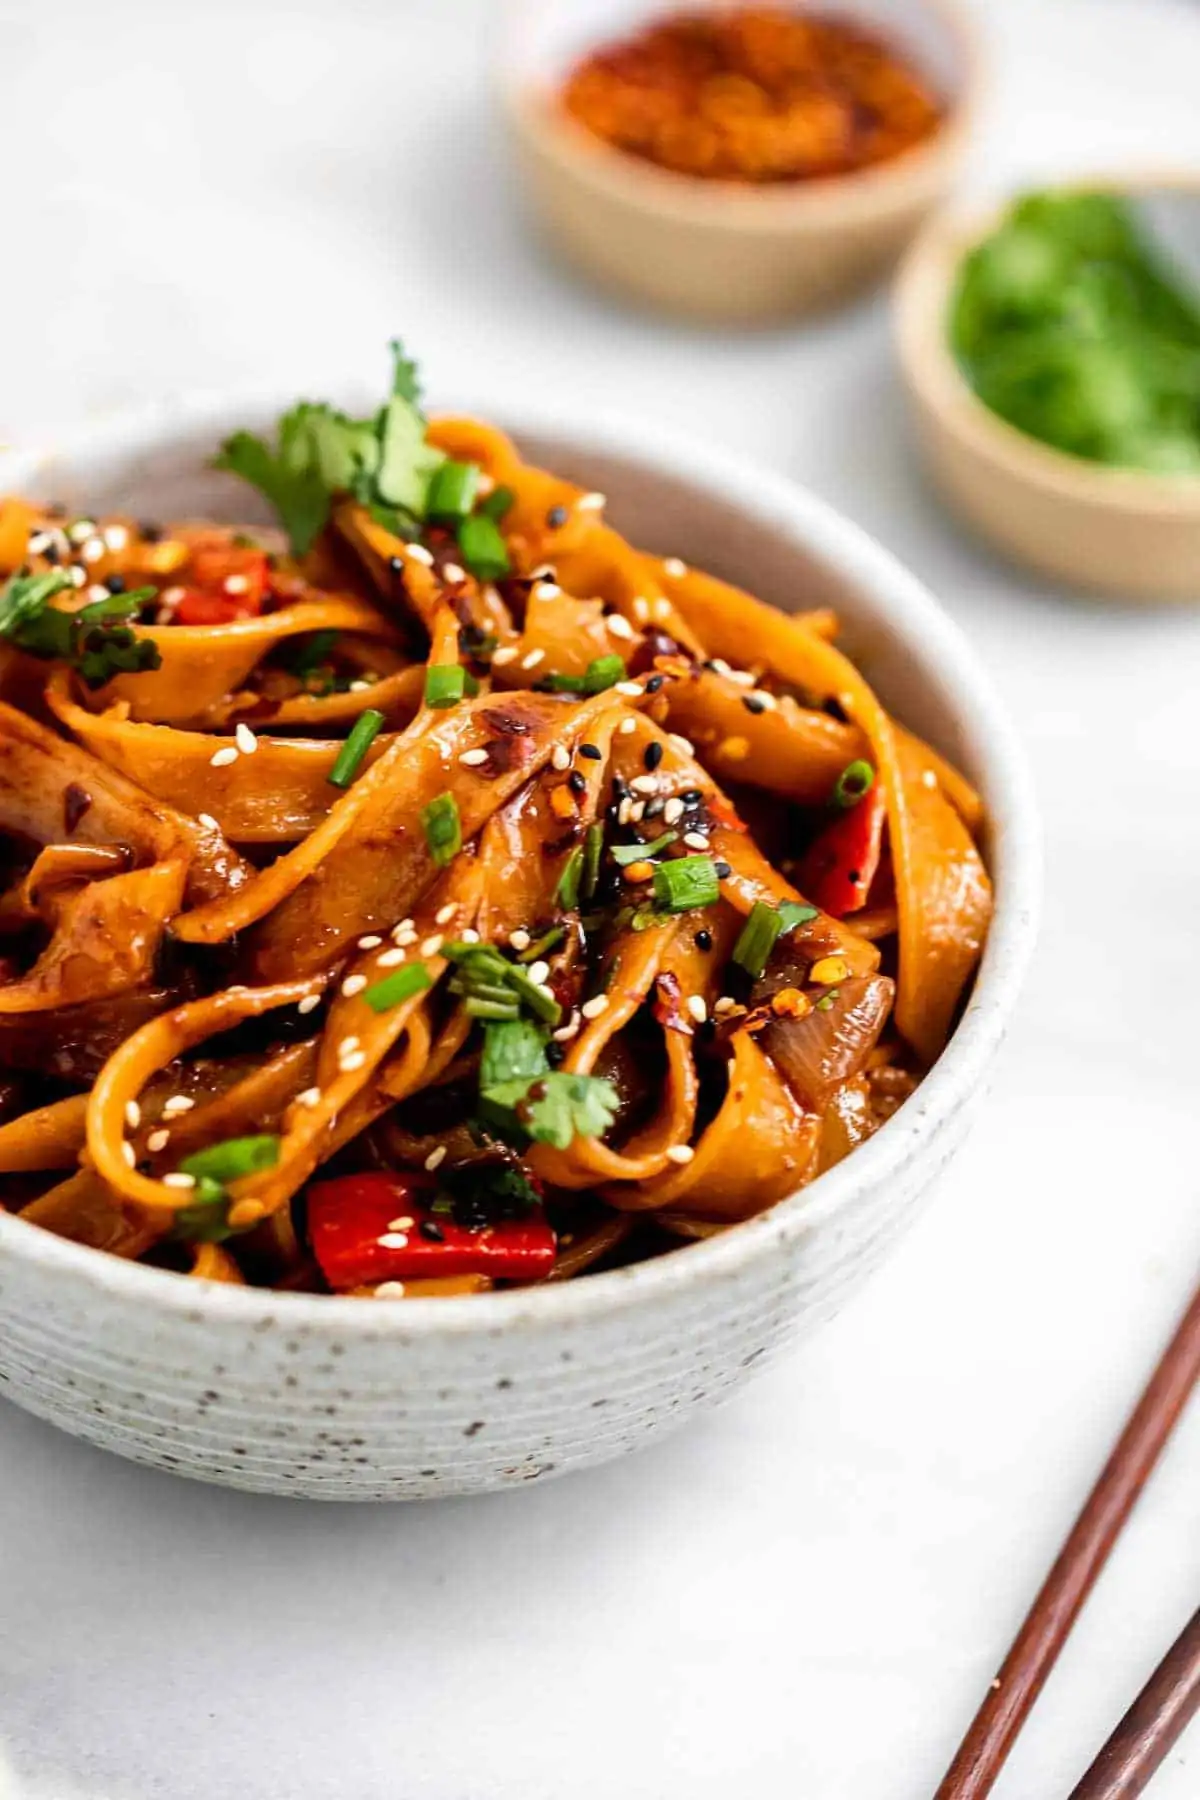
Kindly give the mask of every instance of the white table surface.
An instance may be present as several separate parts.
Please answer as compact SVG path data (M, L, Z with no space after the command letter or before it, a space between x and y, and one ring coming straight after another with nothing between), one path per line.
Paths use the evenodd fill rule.
M875 1282L834 1325L727 1406L649 1453L589 1475L499 1498L403 1509L284 1504L180 1483L104 1456L11 1409L0 1409L0 1735L35 1790L166 1800L725 1800L925 1800L1200 1267L1195 1143L1200 613L1144 614L1054 597L992 561L948 526L913 469L879 301L807 330L709 337L615 310L542 261L516 223L483 93L487 0L152 4L12 0L0 10L0 125L7 229L0 437L45 439L49 425L173 386L286 378L317 394L325 377L382 371L387 335L402 331L438 387L491 373L588 404L613 403L713 435L806 481L871 528L926 578L979 644L1022 725L1039 777L1050 851L1042 950L987 1113L933 1207ZM1139 158L1200 159L1200 8L1191 0L1011 0L987 8L997 81L975 160L975 185ZM1001 1800L1062 1796L1200 1597L1200 1413L1192 1411L1164 1461L998 1790ZM1159 1776L1154 1800L1193 1800L1200 1788L1200 1727Z

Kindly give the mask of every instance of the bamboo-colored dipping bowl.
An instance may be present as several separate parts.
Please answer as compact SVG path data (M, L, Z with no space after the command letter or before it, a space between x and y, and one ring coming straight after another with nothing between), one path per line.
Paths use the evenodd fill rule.
M500 19L497 64L502 110L515 151L522 195L544 236L567 260L608 289L672 314L710 323L767 324L831 306L884 275L929 213L945 196L960 166L974 105L977 60L973 29L962 0L847 0L838 13L879 31L932 80L950 105L947 118L933 139L888 163L826 179L756 188L673 173L605 144L569 116L560 100L566 75L592 48L629 36L655 17L682 10L683 0L508 0ZM687 0L687 11L721 0Z
M898 353L920 447L934 484L954 512L1007 556L1054 581L1091 592L1137 602L1200 601L1200 476L1168 476L1092 463L1040 443L997 416L976 396L955 361L947 336L950 305L960 264L970 249L1000 223L1001 208L968 216L943 216L927 226L910 249L896 280L894 314ZM1200 174L1170 180L1149 173L1143 178L1098 178L1070 185L1110 192L1143 193L1169 185L1194 190L1200 207Z

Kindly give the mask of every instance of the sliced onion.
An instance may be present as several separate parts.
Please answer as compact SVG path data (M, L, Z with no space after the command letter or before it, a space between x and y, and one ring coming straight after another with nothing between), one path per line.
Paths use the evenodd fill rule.
M763 1029L759 1041L804 1107L823 1113L836 1089L862 1070L890 1014L895 992L894 982L886 976L848 977L827 995L828 1006L817 1006L804 1018L775 1018Z

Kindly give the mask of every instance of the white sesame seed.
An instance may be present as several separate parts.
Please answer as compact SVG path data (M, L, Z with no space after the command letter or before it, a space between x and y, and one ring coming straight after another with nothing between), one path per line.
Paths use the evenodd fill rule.
M122 1156L128 1167L132 1169L136 1167L136 1154L133 1145L127 1140L123 1139L121 1145Z
M569 1041L577 1035L580 1028L581 1014L577 1009L573 1009L567 1023L552 1032L552 1040L558 1042L564 1042Z
M229 766L239 758L239 749L235 746L226 746L214 752L210 759L210 766L217 767Z
M380 1235L376 1241L380 1247L399 1250L407 1247L409 1240L407 1233L389 1231Z
M686 1002L686 1009L691 1017L698 1023L704 1023L707 1018L707 1008L703 997L699 995L690 995Z
M723 658L715 657L710 660L710 666L712 671L727 677L731 672L731 666Z
M644 596L636 596L632 603L635 619L640 623L646 622L649 616L649 602Z
M92 563L101 559L105 554L105 547L102 537L91 537L81 546L80 555L83 562Z
M526 950L532 940L528 931L519 928L509 933L509 942L512 948L520 952Z
M87 578L84 569L80 566L73 566L66 571L75 589L81 588L86 584Z
M570 752L563 745L555 745L551 754L551 765L557 772L562 772L570 768L571 758Z
M659 778L656 774L642 774L632 778L630 785L635 792L646 795L652 795L657 793L660 785Z
M602 493L595 491L582 495L575 504L579 510L602 510L607 503L606 496Z
M149 1133L146 1140L146 1148L152 1154L157 1154L166 1147L171 1135L168 1128L159 1128Z
M407 543L405 547L405 553L410 559L427 566L433 566L434 558L428 549L418 543Z
M179 1116L193 1109L196 1104L194 1098L181 1094L176 1094L169 1097L164 1103L162 1110L163 1118L171 1118Z
M495 650L492 657L492 663L496 666L502 666L516 660L519 653L518 648L513 645L503 645Z
M367 976L360 974L355 974L345 978L341 984L340 991L343 997L352 998L364 990L367 985Z
M621 639L631 639L634 635L634 629L630 622L621 614L615 613L607 616L605 622L610 634Z
M774 711L778 704L777 697L768 691L757 688L749 697L755 700L763 711Z
M183 599L186 591L182 586L170 586L161 593L160 600L166 607L174 607Z
M623 720L617 729L621 735L630 735L637 729L637 722L634 718L630 717Z
M226 578L223 583L223 588L226 593L232 595L237 595L245 593L249 586L248 578L244 575L235 574Z
M684 834L682 841L685 845L694 850L703 851L707 850L711 847L709 839L702 833L697 831L689 831Z
M383 941L382 937L376 934L368 934L357 939L357 947L363 950L372 950L380 947Z
M629 817L632 822L639 822L644 818L646 807L646 802L642 800L631 801Z
M581 1006L580 1011L583 1018L590 1020L600 1017L607 1009L609 1004L607 995L599 994L590 999Z
M549 975L549 965L547 961L540 959L529 966L527 971L529 979L536 985L541 986L545 984Z
M412 1229L415 1223L414 1217L407 1215L401 1215L394 1219L389 1221L386 1228L390 1231L408 1231Z
M727 677L737 685L751 690L756 686L757 678L752 672L742 669L731 669Z
M302 1091L296 1095L296 1104L311 1109L319 1105L321 1098L321 1091L319 1086L312 1086Z
M360 692L367 691L374 685L373 681L363 678L357 678L349 683L348 691L353 692Z
M317 994L311 994L301 999L298 1003L298 1012L303 1015L307 1015L316 1009L321 1004L321 996Z
M555 579L556 569L554 563L544 562L536 567L531 573L531 579L535 581L550 580Z
M366 1058L364 1052L357 1051L339 1059L339 1073L352 1073L365 1066Z
M730 996L722 996L714 1002L713 1012L715 1016L724 1016L738 1009L738 1002Z
M444 940L442 933L436 933L423 940L419 948L419 952L422 957L433 958L440 951Z
M460 934L460 941L469 944L478 944L480 941L480 935L478 931L473 928L466 928Z
M934 770L927 769L922 772L921 779L923 785L927 788L932 789L937 787L937 776Z
M415 927L412 918L405 918L398 922L392 929L391 936L396 940L411 934L415 937Z
M435 915L435 923L439 926L445 926L453 919L457 910L456 904L451 902L442 906Z
M563 590L555 582L548 580L538 581L534 597L545 600L549 600L560 596Z
M544 660L545 650L539 647L528 652L521 660L521 668L530 670L538 666Z
M677 733L668 733L669 742L684 756L692 756L694 752L694 746L688 738Z
M67 536L73 544L78 545L82 543L93 535L96 529L95 521L87 518L81 518L68 527Z
M183 1190L190 1189L196 1185L196 1178L192 1175L182 1171L172 1171L165 1174L161 1177L163 1185Z
M53 534L49 531L41 531L32 535L29 540L27 546L28 553L35 556L40 554L49 547L53 540Z
M375 1289L375 1298L394 1299L403 1298L405 1294L405 1286L401 1281L389 1280L378 1284Z
M670 826L677 822L682 816L685 810L683 800L676 796L667 800L664 806L663 817L664 824Z
M235 731L235 738L238 749L245 754L252 754L256 752L258 747L258 740L254 732L243 722L238 722Z
M694 1156L694 1150L689 1146L680 1144L669 1147L666 1154L669 1161L679 1165L690 1163Z
M461 566L452 562L447 562L443 567L442 573L445 581L456 583L465 580L465 572Z
M655 601L652 616L659 623L665 622L671 618L673 610L670 601L665 598L660 598Z
M338 1052L339 1057L355 1052L360 1046L361 1040L358 1035L348 1034L339 1041Z
M220 831L220 825L214 816L206 812L202 812L197 815L198 822L207 829Z
M635 681L621 681L615 684L615 691L622 696L630 698L642 698L643 691L641 684Z
M129 534L127 528L120 524L107 527L103 532L103 540L110 551L118 552L127 546Z
M403 964L406 958L406 948L397 946L387 950L377 958L377 966L382 969L391 968Z
M431 1172L437 1169L444 1160L447 1153L447 1147L442 1144L437 1146L429 1153L424 1162L425 1170Z
M617 821L620 826L629 823L633 803L631 798L626 796L619 802L617 813Z
M135 1130L139 1127L141 1120L141 1110L137 1100L131 1099L125 1103L124 1114L126 1122L130 1130Z
M488 751L480 747L461 753L458 759L460 765L468 767L478 767L488 761Z
M663 567L665 572L676 579L687 575L687 564L677 557L664 558Z
M106 585L97 583L91 585L87 588L86 595L87 600L92 603L100 603L111 598L110 592Z

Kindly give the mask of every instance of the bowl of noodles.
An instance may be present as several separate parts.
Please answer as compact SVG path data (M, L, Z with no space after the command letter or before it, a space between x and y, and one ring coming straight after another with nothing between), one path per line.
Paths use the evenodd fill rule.
M892 1243L963 1136L1011 1012L1034 935L1037 841L1021 757L966 643L919 585L863 534L786 481L643 423L563 418L508 396L427 418L411 367L397 347L391 393L354 412L272 396L164 404L8 463L0 524L0 820L5 848L0 985L0 1392L74 1433L145 1463L244 1488L328 1498L419 1498L517 1484L622 1453L721 1396L792 1337L831 1316Z

